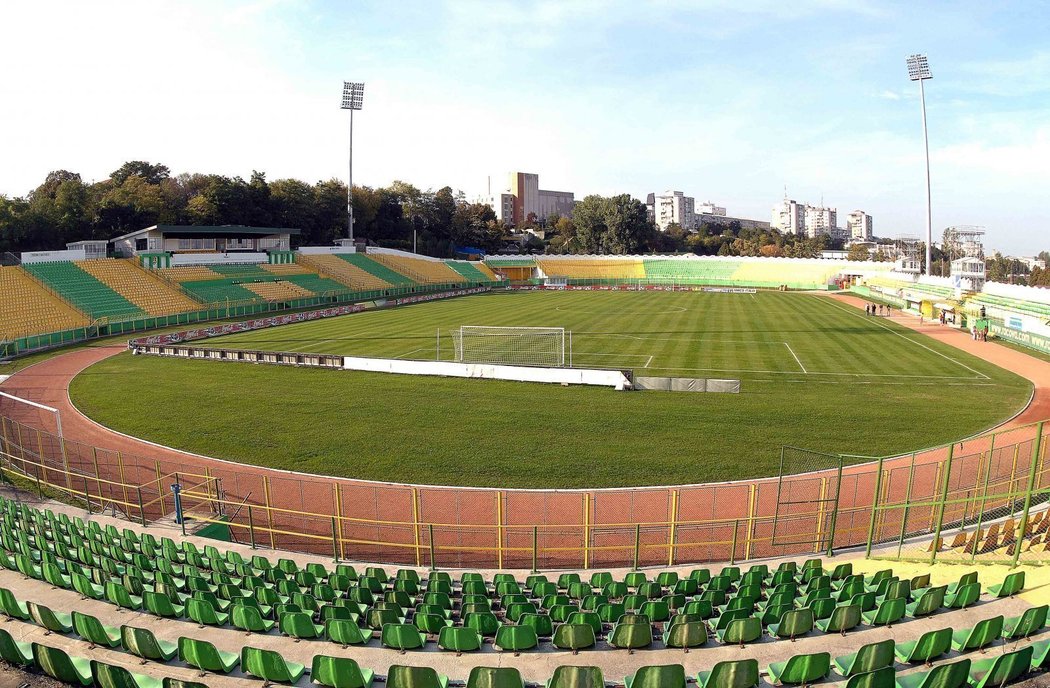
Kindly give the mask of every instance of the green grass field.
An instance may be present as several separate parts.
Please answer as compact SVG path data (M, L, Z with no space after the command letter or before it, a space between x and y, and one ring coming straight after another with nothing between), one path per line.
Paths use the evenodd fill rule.
M461 325L540 326L571 329L573 365L633 368L636 374L742 379L739 395L656 392L617 393L608 389L291 368L122 355L93 366L74 380L70 395L79 409L110 427L157 442L236 461L317 473L406 482L518 487L594 487L701 482L776 474L781 444L822 451L874 455L902 452L967 436L1005 419L1024 405L1030 394L1029 382L971 356L826 297L800 294L543 292L489 294L354 315L213 339L210 346L423 359L438 357L437 332L441 331L441 359L453 356L448 333Z

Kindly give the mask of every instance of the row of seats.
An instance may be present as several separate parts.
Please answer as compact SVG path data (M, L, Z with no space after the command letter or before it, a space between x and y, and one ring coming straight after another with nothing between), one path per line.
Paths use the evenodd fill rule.
M38 334L73 329L91 324L88 318L50 292L19 267L0 267L0 291L4 296L0 301L0 340L13 339Z
M537 263L547 276L561 276L572 279L644 279L646 275L644 266L641 260L637 258L613 259L584 259L562 258L551 256L537 259Z
M660 281L690 284L712 284L717 285L733 283L733 276L740 265L740 261L720 260L670 259L644 259L645 278Z
M174 266L176 267L159 268L156 272L166 278L178 282L189 282L223 278L222 275L205 266Z
M306 255L300 256L300 261L323 275L327 275L355 290L363 291L374 290L383 290L391 288L391 283L357 265L350 261L342 259L339 255L318 254L320 255Z
M270 281L266 282L245 283L241 286L268 301L284 301L309 297L314 295L312 292L288 281Z
M499 277L487 266L483 262L477 261L451 260L445 262L446 264L470 282L481 283L499 281Z
M150 315L163 315L198 310L200 305L182 293L136 265L132 260L120 259L96 259L76 262L76 265L137 306Z
M930 543L926 551L956 551L967 555L990 554L1011 558L1019 548L1022 553L1041 545L1045 551L1046 544L1044 538L1050 529L1050 510L1044 509L1031 515L1025 527L1025 532L1018 541L1019 522L1012 517L970 530L960 529L950 540L944 536Z
M266 263L259 266L271 274L280 275L289 275L310 274L311 271L299 263Z
M118 319L145 316L144 311L93 276L89 274L72 262L63 261L59 262L27 263L22 268L52 289L68 302L93 319L105 318Z
M262 302L264 298L242 285L243 280L236 278L230 278L224 279L220 278L200 281L189 281L180 283L182 287L188 294L205 304L244 303Z
M448 284L465 282L466 278L443 261L423 259L394 254L378 253L370 253L368 258L410 278L415 282L421 284Z
M912 642L896 643L891 639L861 646L857 652L833 658L829 652L795 654L785 661L770 663L764 672L773 684L805 686L828 678L834 673L844 679L846 688L1000 688L1033 672L1050 670L1050 640L1040 640L981 660L967 657L939 665L930 670L898 675L897 665L931 664L952 649L960 650L960 638L973 636L983 625L1002 620L998 616L961 633L945 629L927 632ZM181 635L175 643L159 639L150 630L127 625L116 628L104 626L97 618L74 610L68 616L31 602L21 606L12 618L35 623L51 633L74 634L92 645L126 652L146 662L180 661L206 674L229 674L239 667L244 674L270 682L294 684L308 671L305 665L285 659L279 652L244 645L239 654L220 650L211 642ZM16 641L8 631L0 628L0 659L19 667L39 667L50 676L73 685L154 688L162 683L147 676L134 674L121 667L69 655L59 648ZM349 658L315 654L309 671L311 682L334 688L365 688L372 685L376 673ZM696 676L697 685L704 688L748 688L759 685L760 671L756 659L721 661ZM682 664L644 666L623 680L626 687L687 688L687 679ZM390 666L384 684L414 688L447 687L449 680L430 667ZM606 685L600 668L592 666L564 666L555 669L547 688L593 688ZM514 668L473 667L465 685L489 688L525 688L520 672Z

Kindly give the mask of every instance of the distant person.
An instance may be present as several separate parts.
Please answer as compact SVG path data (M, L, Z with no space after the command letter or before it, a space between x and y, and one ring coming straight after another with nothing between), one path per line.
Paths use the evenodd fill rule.
M866 315L870 315L870 305L866 303L865 305L865 309Z
M989 333L989 327L987 323L986 323L983 329L983 340L981 340L987 342L988 331Z

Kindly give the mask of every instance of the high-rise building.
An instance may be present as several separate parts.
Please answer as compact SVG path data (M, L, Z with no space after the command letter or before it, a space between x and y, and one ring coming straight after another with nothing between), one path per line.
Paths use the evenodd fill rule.
M861 210L855 210L848 215L847 224L848 238L852 240L868 241L872 239L873 235L873 222L872 217Z
M715 205L712 201L708 201L695 205L695 211L697 215L706 214L704 215L721 216L726 216L727 212L726 208Z
M806 206L788 198L785 192L785 197L781 203L773 208L770 224L772 228L777 229L784 233L799 235L805 234L806 222Z
M571 217L575 203L573 192L544 190L539 188L538 174L518 172L511 172L509 176L509 195L513 197L512 210L509 221L503 220L507 224L519 225L526 222L531 218L537 221L543 221L554 215Z
M805 210L805 233L808 238L814 238L833 233L837 226L837 210L833 208L806 205Z
M695 201L693 197L684 196L684 192L667 190L663 195L649 194L652 199L651 210L651 216L658 229L665 232L671 224L677 224L686 231L693 231L696 227Z

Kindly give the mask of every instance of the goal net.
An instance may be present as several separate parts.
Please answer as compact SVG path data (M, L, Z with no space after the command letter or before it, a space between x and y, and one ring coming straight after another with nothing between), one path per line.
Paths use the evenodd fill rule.
M564 367L566 360L566 338L564 328L535 327L510 327L463 326L452 332L456 362L557 367Z

